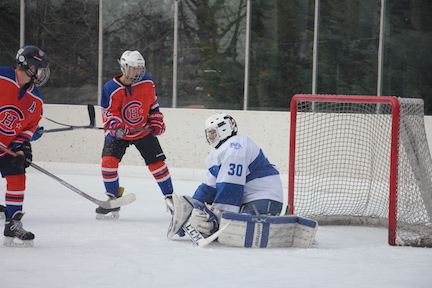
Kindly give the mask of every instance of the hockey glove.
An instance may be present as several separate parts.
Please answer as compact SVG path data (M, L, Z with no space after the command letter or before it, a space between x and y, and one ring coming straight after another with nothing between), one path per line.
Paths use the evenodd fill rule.
M198 202L194 202L194 208L192 211L191 217L189 219L189 223L196 229L200 232L207 237L211 235L216 232L219 228L219 224L221 217L222 211L219 210L206 203L204 204Z
M149 120L150 126L152 130L152 134L155 136L159 136L163 134L165 132L166 128L165 124L163 120L163 114L160 112L154 112L149 115Z
M12 165L13 165L18 168L24 169L30 166L30 163L32 161L32 151L30 142L26 141L21 144L12 150L17 154L16 156L12 158ZM29 162L27 161L26 160L27 159L31 161Z
M118 129L116 130L111 130L110 133L113 137L120 139L121 139L126 135L129 133L129 129L127 125L125 123L121 122L113 122L110 126L109 124L109 128Z

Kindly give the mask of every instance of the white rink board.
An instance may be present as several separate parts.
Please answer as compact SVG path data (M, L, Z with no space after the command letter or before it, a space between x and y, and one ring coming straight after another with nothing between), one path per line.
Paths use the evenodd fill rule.
M160 110L164 113L167 130L159 139L167 157L167 162L173 175L180 179L202 180L205 174L205 159L209 151L209 147L204 137L204 123L207 118L216 113L226 112L235 118L239 127L239 133L249 137L261 147L271 162L277 166L282 175L282 180L285 187L287 182L289 145L289 132L290 112L276 112L224 110L190 109L161 108ZM87 129L52 133L47 133L37 141L32 143L35 163L43 165L43 162L64 163L100 164L103 139L103 130ZM61 123L76 125L89 125L89 119L86 105L70 105L44 104L44 116ZM150 176L139 153L131 146L122 161L122 165L132 167L128 173ZM432 116L425 116L425 125L428 138L429 148L432 152ZM91 174L101 174L98 165L84 165L85 172ZM58 128L62 127L43 118L40 124L46 129ZM96 106L96 125L101 127L100 107ZM67 167L63 168L67 171Z
M287 174L289 146L289 112L274 112L223 110L189 109L175 109L162 107L161 110L165 116L166 132L158 138L167 157L167 163L173 175L180 179L203 180L205 173L205 160L210 148L206 141L204 133L204 123L207 118L216 113L225 112L234 117L239 127L239 133L249 137L263 149L271 163L276 165L282 174ZM39 140L32 142L34 161L44 167L43 162L67 163L100 164L101 154L104 139L103 130L86 129L62 132L46 133ZM70 105L44 104L44 116L61 123L76 125L89 125L89 119L86 105ZM133 174L142 173L150 177L141 156L134 147L130 147L120 164L134 167L139 166L138 171L129 171ZM46 129L58 128L62 127L43 118L39 124ZM96 126L101 127L101 115L99 106L95 106L96 114ZM85 165L86 172L92 174L100 174L100 169ZM282 180L286 183L288 178L283 175ZM65 166L65 172L69 172Z

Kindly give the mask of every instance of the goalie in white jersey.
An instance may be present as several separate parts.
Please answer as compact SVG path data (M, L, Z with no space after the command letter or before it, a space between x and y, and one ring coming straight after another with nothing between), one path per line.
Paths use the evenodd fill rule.
M204 235L210 235L218 230L222 212L230 212L263 215L280 215L283 204L283 190L279 172L268 160L259 146L246 136L237 135L238 128L234 119L225 113L212 115L205 123L205 132L208 143L215 149L209 155L206 161L208 172L205 180L197 189L192 198L185 196L179 197L174 195L177 206L182 205L181 212L174 211L172 222L168 231L169 238L176 234L183 234L182 227L188 220L193 227Z

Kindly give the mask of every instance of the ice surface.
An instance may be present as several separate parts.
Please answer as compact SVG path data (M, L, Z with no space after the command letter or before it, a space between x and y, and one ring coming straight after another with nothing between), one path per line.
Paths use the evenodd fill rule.
M155 181L145 177L121 177L121 185L125 187L125 193L136 193L137 201L122 208L118 220L96 220L94 210L96 205L41 173L29 168L23 222L26 229L36 234L33 248L13 248L0 246L0 260L1 287L28 288L36 287L47 288L92 287L117 288L140 287L200 287L217 288L244 287L253 288L350 287L407 287L432 287L432 248L394 247L387 245L387 229L375 228L323 226L319 227L316 238L319 246L308 249L289 248L279 249L252 249L228 247L215 242L204 248L197 248L187 237L168 240L165 236L171 216L166 210L162 195ZM100 175L56 174L56 170L51 172L97 199L106 200ZM181 195L192 195L199 182L172 179L176 192Z

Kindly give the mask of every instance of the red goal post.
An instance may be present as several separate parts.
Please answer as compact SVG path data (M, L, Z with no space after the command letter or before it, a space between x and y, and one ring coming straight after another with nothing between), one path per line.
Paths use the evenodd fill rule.
M317 220L321 224L334 224L387 226L389 232L388 241L390 245L432 246L432 161L428 147L424 128L423 101L419 99L412 99L382 96L319 95L299 94L293 97L291 102L289 167L288 176L288 213Z

